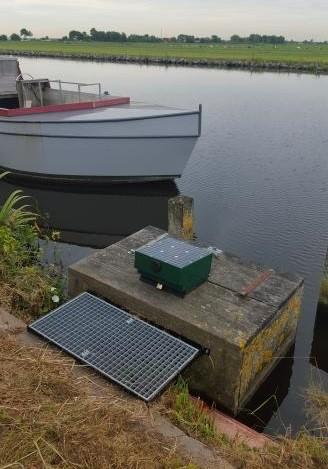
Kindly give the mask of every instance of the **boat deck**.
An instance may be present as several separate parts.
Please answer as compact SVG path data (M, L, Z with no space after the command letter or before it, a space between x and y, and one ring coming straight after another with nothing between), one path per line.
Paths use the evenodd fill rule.
M0 108L0 116L9 117L15 117L32 115L39 114L59 113L64 116L66 112L105 108L130 103L130 97L118 97L112 96L107 98L88 101L54 104L39 106L15 108L14 109Z
M182 109L157 105L148 104L140 102L128 102L129 98L112 97L112 99L106 102L78 103L73 103L69 105L51 106L41 107L35 112L36 108L26 109L0 109L0 117L5 117L16 122L72 122L95 121L109 121L150 118L156 116L156 117L198 113L198 111L187 111ZM59 109L52 109L59 106ZM52 108L50 111L46 108Z

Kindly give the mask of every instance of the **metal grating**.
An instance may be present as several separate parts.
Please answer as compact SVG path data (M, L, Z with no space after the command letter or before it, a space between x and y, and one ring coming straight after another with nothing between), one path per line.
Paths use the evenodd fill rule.
M183 268L209 255L210 251L206 248L202 248L168 236L166 236L158 240L142 247L137 250L140 253L153 258L153 259L167 263L176 267Z
M29 329L51 342L78 359L146 401L150 401L198 355L198 349L102 300L88 293L84 293L30 325Z

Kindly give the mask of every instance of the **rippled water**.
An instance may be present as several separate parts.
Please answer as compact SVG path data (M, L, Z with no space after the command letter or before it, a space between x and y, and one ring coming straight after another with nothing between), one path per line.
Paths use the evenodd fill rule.
M122 188L120 194L107 189L90 190L66 188L49 189L25 188L37 198L42 209L48 211L53 223L62 230L65 243L62 252L66 264L85 255L93 247L106 245L149 223L165 227L167 198L180 191L195 198L197 222L197 234L202 240L247 259L270 265L282 271L297 271L306 278L303 311L293 357L284 359L248 407L253 411L266 402L251 419L248 415L246 420L270 432L283 431L291 424L295 431L305 422L302 396L309 380L319 378L326 381L328 368L327 321L322 315L318 316L315 335L314 330L321 272L328 241L328 77L203 69L107 64L57 60L23 58L21 62L22 69L32 75L83 81L100 81L114 94L127 94L139 100L190 107L203 103L204 111L203 134L181 180L175 185L156 185L150 192L148 187ZM3 196L12 186L1 183L0 190ZM318 371L309 360L311 353L317 355L311 361L320 365Z

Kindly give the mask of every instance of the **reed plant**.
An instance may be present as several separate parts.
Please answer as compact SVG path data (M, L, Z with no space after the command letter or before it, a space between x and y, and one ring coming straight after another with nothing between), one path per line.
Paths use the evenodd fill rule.
M0 206L0 305L21 316L25 319L33 318L50 310L52 306L60 301L61 296L61 280L55 267L50 265L46 270L41 264L42 253L39 243L40 230L37 225L37 214L32 211L29 205L23 203L28 198L18 189L12 193ZM0 174L0 179L4 178L8 173Z

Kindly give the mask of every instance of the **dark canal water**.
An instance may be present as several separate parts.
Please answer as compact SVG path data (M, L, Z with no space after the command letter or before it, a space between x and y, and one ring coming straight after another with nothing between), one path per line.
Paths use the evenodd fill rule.
M107 64L56 60L23 58L21 62L22 69L36 77L49 77L88 82L99 81L114 94L128 95L139 100L190 107L203 103L204 111L203 134L181 180L174 184L164 184L92 189L69 187L25 187L26 192L36 197L41 210L48 214L51 225L62 232L62 244L56 247L65 265L84 256L93 248L106 246L148 224L165 227L167 199L179 192L195 197L198 238L219 248L283 271L297 271L305 277L305 299L295 347L282 362L249 405L249 412L258 409L247 421L269 433L284 432L290 425L295 432L305 423L303 398L304 390L313 379L328 383L328 318L316 311L320 280L328 238L328 77L203 69ZM14 186L1 182L0 197L12 190Z

